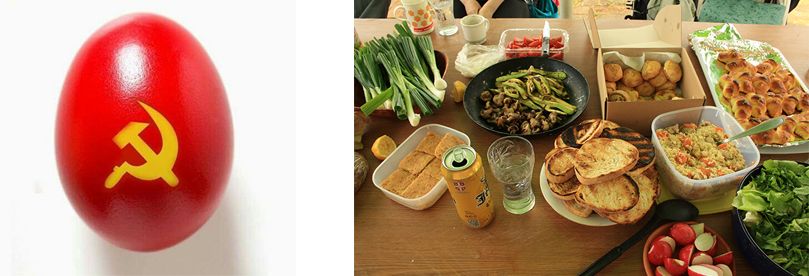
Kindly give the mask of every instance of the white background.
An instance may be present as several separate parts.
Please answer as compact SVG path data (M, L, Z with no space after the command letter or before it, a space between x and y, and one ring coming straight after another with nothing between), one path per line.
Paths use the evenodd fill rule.
M227 274L286 275L295 271L294 265L312 267L311 261L300 256L316 247L296 252L296 242L316 240L295 233L296 228L324 227L322 224L296 225L296 193L295 160L296 117L295 100L295 12L294 1L241 2L235 1L18 1L1 2L0 8L0 172L0 274L22 275L199 274ZM61 86L70 63L85 39L106 22L128 13L148 11L169 17L184 26L201 42L216 65L228 93L235 131L235 152L231 178L219 208L209 221L192 237L171 248L153 253L135 253L115 247L103 240L84 224L71 207L63 192L57 173L54 155L54 120ZM351 212L348 208L341 225L330 225L332 229L345 228L344 233L331 236L348 242L332 250L342 250L349 259L342 259L343 271L351 273ZM346 24L345 46L348 51L350 26ZM300 206L310 206L320 201L308 196L310 201ZM351 182L348 169L340 182ZM349 126L350 113L346 112L344 125ZM298 191L297 196L309 195L309 191ZM318 266L331 272L334 267ZM347 183L344 193L350 196ZM349 165L347 153L344 163ZM350 200L343 205L352 206Z

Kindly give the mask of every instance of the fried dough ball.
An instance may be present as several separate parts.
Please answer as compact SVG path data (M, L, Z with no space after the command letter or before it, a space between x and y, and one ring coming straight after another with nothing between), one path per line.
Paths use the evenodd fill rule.
M719 87L723 89L728 85L728 84L733 82L733 79L728 74L724 74L719 78L718 83Z
M730 99L739 93L739 89L738 85L734 82L730 82L729 84L725 85L723 89L722 90L722 94L723 98L728 99Z
M766 106L768 115L773 118L781 115L783 111L782 107L783 97L782 95L769 92L766 98Z
M753 93L756 91L750 78L739 78L734 81L737 85L739 87L739 91L747 93Z
M656 87L656 90L674 90L676 89L676 85L674 82L668 81L662 85L658 87Z
M752 108L751 117L760 118L766 118L767 109L766 102L764 97L758 94L754 93L749 93L745 95Z
M774 76L770 78L770 86L769 90L776 93L783 94L787 92L787 89L782 79L778 77Z
M679 63L674 62L670 60L667 60L664 64L663 68L663 72L664 72L668 80L675 83L681 80L682 76L682 68L681 68Z
M616 90L616 83L614 82L606 82L607 93L608 92Z
M761 74L768 75L774 72L779 66L774 60L770 59L769 59L765 61L756 66L756 71Z
M636 90L633 88L625 85L621 82L618 82L616 86L616 90L620 90L625 91Z
M644 81L643 83L635 88L639 94L640 95L646 97L652 96L655 92L655 88L648 82Z
M718 58L717 58L720 62L727 63L731 62L736 61L742 58L740 53L734 49L730 50L721 52L718 53Z
M657 76L660 72L662 68L662 66L660 62L655 60L649 60L645 61L641 71L642 77L645 80L649 80Z
M605 80L608 82L617 82L618 80L622 79L623 75L623 71L620 65L618 64L605 64L604 67L605 76Z
M757 94L766 95L766 94L770 89L770 82L768 77L762 74L757 73L752 79L752 84L754 89ZM727 75L722 75L725 76Z
M794 96L792 95L788 95L783 99L782 103L782 107L783 113L787 114L785 115L790 115L794 114L797 110L796 110L799 103L798 99Z
M631 68L628 68L623 71L623 78L621 78L622 83L627 86L633 88L639 85L643 82L643 78L641 76L640 72L637 71Z
M655 92L654 99L657 100L670 100L677 96L674 90L659 90Z
M668 82L668 80L665 74L658 74L657 76L649 80L649 83L654 87L659 87Z
M796 128L795 126L794 134L802 139L809 139L809 121L802 121L797 123Z

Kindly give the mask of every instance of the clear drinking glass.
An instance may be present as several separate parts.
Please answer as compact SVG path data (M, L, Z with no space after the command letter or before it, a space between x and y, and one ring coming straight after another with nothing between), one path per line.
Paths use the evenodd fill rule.
M431 4L435 12L436 31L437 31L439 35L445 36L449 36L453 35L458 32L458 27L455 23L453 12L453 0L430 0Z
M524 138L517 136L507 136L499 139L492 143L488 150L487 156L491 170L498 182L502 183L504 193L503 204L505 209L509 212L515 214L522 214L531 210L535 204L535 198L532 188L531 182L534 164L534 154L532 144Z

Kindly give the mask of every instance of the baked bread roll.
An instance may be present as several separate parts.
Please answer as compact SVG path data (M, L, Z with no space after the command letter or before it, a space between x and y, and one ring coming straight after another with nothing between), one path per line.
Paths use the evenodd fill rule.
M641 71L642 78L645 80L649 80L657 76L661 72L662 66L660 62L655 60L648 60L646 61L645 61Z
M618 64L605 64L604 67L605 76L605 80L608 82L616 82L621 79L623 78L623 71L620 65Z
M669 81L675 83L681 80L682 76L682 68L681 68L679 63L673 62L672 60L668 60L664 63L663 70L663 71Z
M626 68L623 72L623 78L621 78L621 82L625 85L629 87L633 88L639 85L643 82L643 78L639 72L631 68Z

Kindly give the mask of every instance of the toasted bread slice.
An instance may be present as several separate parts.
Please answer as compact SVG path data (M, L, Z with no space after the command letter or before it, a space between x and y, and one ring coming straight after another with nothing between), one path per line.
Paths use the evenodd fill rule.
M453 147L459 145L465 144L465 142L459 138L447 132L441 139L439 143L434 150L433 155L439 159L443 157L444 152Z
M609 129L621 127L618 124L608 120L602 120L603 128L604 129Z
M610 213L605 213L604 216L611 221L620 224L634 224L641 220L651 208L654 202L659 189L657 183L643 174L633 177L631 177L637 184L639 192L639 198L637 204L627 211Z
M419 175L402 191L401 196L408 198L417 198L422 196L426 194L433 189L438 182L438 178L432 176L423 172Z
M599 138L595 138L587 142L576 152L575 161L575 172L576 176L581 183L585 185L591 185L607 181L622 175L634 167L638 160L638 150L630 143L619 139Z
M564 148L571 147L564 143L562 136L564 136L561 134L557 136L554 141L554 148Z
M554 148L563 148L568 147L579 148L584 143L589 140L600 136L604 126L611 125L618 126L609 121L598 119L590 119L581 122L574 126L569 127L558 136L554 141Z
M567 181L575 176L574 165L575 155L577 150L574 148L564 148L560 149L553 149L547 154L545 159L546 169L546 176L549 182L562 183Z
M573 214L580 217L586 218L590 216L592 214L593 210L587 207L577 203L575 200L564 200L563 203L567 210L571 212Z
M629 128L623 127L617 127L619 128L606 129L601 133L601 137L606 138L620 139L631 143L639 150L639 159L635 166L627 173L634 176L641 174L650 166L655 162L655 151L652 142L647 138L641 134Z
M639 199L639 194L638 185L628 176L623 175L614 179L595 185L581 185L576 194L575 199L578 203L602 213L622 212L630 209L636 205Z
M432 155L434 154L436 148L441 140L441 137L437 136L433 131L429 131L425 136L419 143L416 148L416 150L425 153Z
M434 177L439 179L443 177L440 167L441 169L441 162L439 159L435 158L427 164L427 166L422 170L421 174L427 174Z
M384 179L381 185L384 189L397 194L400 194L412 183L416 176L402 169L397 169L388 176L388 177Z
M561 183L548 182L550 189L555 197L564 200L571 200L575 199L575 194L579 188L580 184L575 177L571 177L568 181Z
M418 151L412 151L402 159L398 165L399 168L405 170L414 175L418 175L427 165L431 160L436 159L431 155Z
M577 144L583 144L593 138L599 137L603 129L603 120L599 119L592 119L584 121L575 128L574 127L574 132Z

